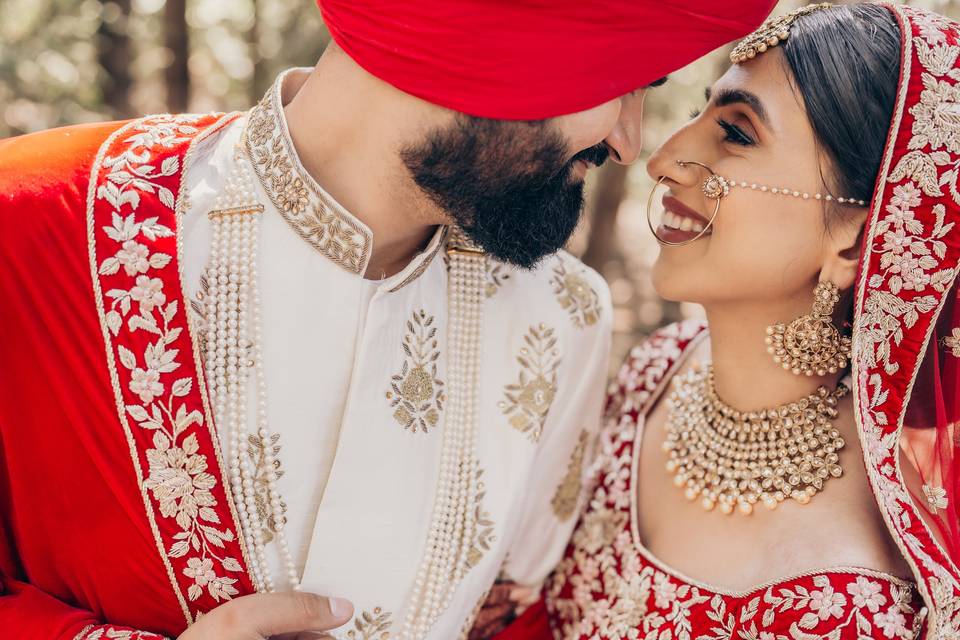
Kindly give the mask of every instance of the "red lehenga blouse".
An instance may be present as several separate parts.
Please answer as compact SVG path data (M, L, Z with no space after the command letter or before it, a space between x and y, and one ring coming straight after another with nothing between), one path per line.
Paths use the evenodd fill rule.
M740 593L707 585L673 570L653 556L639 538L634 498L639 448L646 413L668 383L671 371L703 332L703 324L693 321L664 328L632 352L619 377L620 395L614 394L610 401L616 416L602 434L595 489L589 498L589 508L577 528L567 552L547 588L545 603L555 632L565 639L628 639L726 640L734 638L747 640L893 638L906 640L918 637L924 618L923 603L913 584L883 573L852 567L834 568L787 577Z
M960 260L960 24L931 12L899 4L888 4L901 30L900 80L890 130L865 227L854 304L851 388L860 449L877 508L913 575L913 584L863 569L830 569L780 580L744 593L733 593L696 582L663 565L640 544L632 511L634 446L649 400L702 327L688 323L668 328L637 349L624 368L610 399L606 440L597 463L598 478L570 546L539 604L526 611L496 640L714 640L894 639L920 636L934 640L960 639L960 410L960 301L956 284Z

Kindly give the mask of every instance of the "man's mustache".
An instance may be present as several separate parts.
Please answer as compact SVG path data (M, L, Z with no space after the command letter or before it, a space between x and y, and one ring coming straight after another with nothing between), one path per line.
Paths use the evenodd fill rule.
M583 150L579 152L571 159L570 164L578 160L582 160L599 168L608 158L610 154L609 148L604 143L600 143L592 147Z

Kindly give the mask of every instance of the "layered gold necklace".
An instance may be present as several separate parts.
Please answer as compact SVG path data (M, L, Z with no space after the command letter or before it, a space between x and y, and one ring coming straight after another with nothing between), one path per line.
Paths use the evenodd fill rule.
M694 369L673 379L675 389L668 398L667 437L662 446L669 457L666 467L691 501L700 498L701 505L709 511L718 506L723 513L729 514L736 510L745 515L751 514L759 501L772 510L788 498L805 505L822 490L826 481L842 475L838 452L846 445L831 421L838 415L838 400L848 393L848 388L840 383L834 391L822 386L805 398L778 407L752 412L741 412L724 403L716 394L712 366Z

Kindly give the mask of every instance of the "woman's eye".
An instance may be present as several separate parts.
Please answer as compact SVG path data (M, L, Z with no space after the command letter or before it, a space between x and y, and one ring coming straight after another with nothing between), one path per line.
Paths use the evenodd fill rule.
M717 123L725 131L725 141L744 146L751 146L755 144L755 141L739 127L721 118L717 118Z
M700 114L701 116L702 111L700 108L693 108L690 112L689 116L691 120L696 119Z

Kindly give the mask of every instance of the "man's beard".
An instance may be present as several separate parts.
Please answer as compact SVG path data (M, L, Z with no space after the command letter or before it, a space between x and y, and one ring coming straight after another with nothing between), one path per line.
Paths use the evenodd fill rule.
M583 209L583 180L572 176L575 161L582 160L600 166L610 154L605 145L600 144L582 151L569 160L562 136L543 122L513 122L458 116L454 123L431 132L425 140L401 150L401 157L417 185L476 243L494 257L522 268L532 268L544 257L562 248L576 229Z

